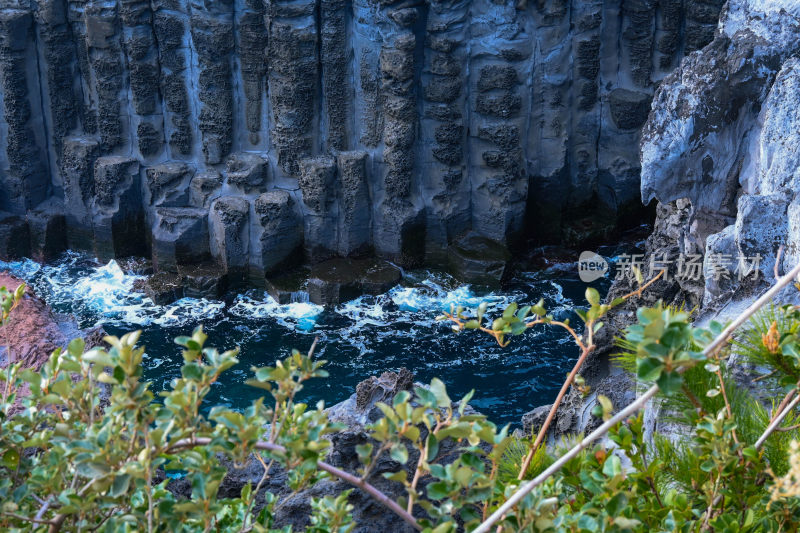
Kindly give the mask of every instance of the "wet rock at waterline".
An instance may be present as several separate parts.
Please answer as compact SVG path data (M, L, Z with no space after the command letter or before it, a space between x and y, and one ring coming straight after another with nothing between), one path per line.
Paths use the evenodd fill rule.
M466 282L483 286L499 286L506 273L506 266L511 256L508 250L503 244L471 231L448 248L448 266L451 272L458 278Z
M310 301L316 304L329 306L338 304L365 294L379 295L387 291L399 282L402 276L402 271L396 266L388 262L366 258L356 259L335 258L312 266L307 284L307 289Z
M31 255L47 259L61 249L92 250L103 259L139 254L152 258L157 271L177 272L177 267L214 260L234 284L263 286L265 278L297 265L373 253L402 267L451 264L449 249L469 229L506 245L519 237L580 239L586 232L567 229L575 217L602 211L614 227L617 214L637 205L640 130L657 84L687 54L712 40L721 1L677 0L665 8L654 2L494 2L486 0L423 0L410 4L315 0L232 3L175 1L138 4L40 0L5 3L0 9L0 145L0 256Z
M175 273L165 271L154 274L141 283L141 287L145 294L157 305L164 305L170 303L183 297L184 290L181 276Z

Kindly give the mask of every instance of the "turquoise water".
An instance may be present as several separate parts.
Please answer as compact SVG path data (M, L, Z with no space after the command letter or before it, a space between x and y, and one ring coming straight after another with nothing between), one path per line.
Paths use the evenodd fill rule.
M404 366L416 374L416 379L425 383L435 376L443 380L454 399L476 389L472 404L496 422L518 424L522 414L542 404L551 403L578 355L574 343L563 330L542 328L530 331L503 349L491 338L475 331L454 334L448 324L434 321L436 316L453 305L475 307L484 301L489 302L489 315L504 308L509 302L534 303L543 297L549 310L558 318L578 319L568 310L575 304L582 304L586 284L579 280L573 264L543 271L518 273L500 292L482 292L458 283L446 274L428 271L407 272L402 283L382 296L365 296L329 310L304 301L281 306L263 291L253 291L213 301L186 298L166 306L158 306L133 288L138 276L124 274L115 261L100 265L87 255L68 253L55 263L43 266L29 260L0 264L3 268L28 281L57 311L75 314L81 327L100 325L113 335L141 328L141 342L146 346L145 377L153 382L154 390L161 390L180 373L181 355L172 338L191 332L200 323L209 336L208 344L223 349L241 347L240 364L227 372L215 386L209 401L242 408L262 392L244 384L252 366L264 366L288 355L293 347L305 352L318 337L317 357L326 359L330 378L310 383L301 394L306 402L324 401L329 405L345 399L354 392L356 384L367 377ZM604 292L610 283L606 277L592 284Z

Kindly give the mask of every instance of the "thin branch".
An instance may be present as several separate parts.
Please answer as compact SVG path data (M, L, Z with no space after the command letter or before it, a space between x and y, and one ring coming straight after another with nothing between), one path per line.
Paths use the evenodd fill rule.
M571 372L563 384L556 399L551 407L548 415L538 433L534 443L526 455L519 472L518 476L518 480L522 480L530 465L531 461L537 450L542 443L551 424L564 397L566 392L572 384L576 376L589 354L594 350L594 345L583 348L581 355L577 361Z
M35 516L36 521L37 520L41 520L48 509L52 501L52 496L51 496L45 501L41 502L42 506L39 510ZM41 500L38 497L37 500Z
M501 519L529 493L535 488L561 469L565 464L619 423L645 406L647 402L657 394L659 389L657 385L653 385L644 394L603 424L562 456L536 478L521 485L515 493L486 520L475 529L472 533L488 533L494 524ZM800 273L800 262L788 274L776 281L774 285L738 316L703 350L703 354L707 356L723 346L732 334L756 312L773 298ZM800 402L800 395L795 399Z
M34 518L27 517L13 513L7 512L3 512L4 515L15 519L27 522L39 524L50 524L53 523L49 520L45 520Z
M518 480L523 480L533 458L537 450L541 445L562 401L567 391L572 384L576 376L589 354L594 351L593 336L594 320L591 320L586 323L588 343L587 347L568 324L558 323L572 334L576 341L582 352L571 372L563 384L556 399L551 407L547 417L539 431L534 443L526 455L518 474ZM662 270L648 282L642 285L636 290L623 296L622 299L626 300L635 295L640 296L642 292L664 275L664 270Z
M793 388L787 393L772 415L770 422L772 422L779 413L781 413L786 405L797 392L797 388ZM799 382L797 386L800 386Z
M318 461L317 465L319 469L324 471L350 484L363 490L380 503L396 514L416 530L423 530L422 526L419 525L414 517L395 502L378 489L366 481L358 477L322 461ZM180 440L169 447L168 452L182 448L189 448L200 445L206 445L210 443L212 438L197 438ZM257 449L281 453L286 453L286 448L278 444L261 441L257 441L253 447Z
M755 444L756 449L760 448L766 440L777 428L784 419L799 402L800 404L800 395L795 395L794 399L777 415L767 427L764 432Z

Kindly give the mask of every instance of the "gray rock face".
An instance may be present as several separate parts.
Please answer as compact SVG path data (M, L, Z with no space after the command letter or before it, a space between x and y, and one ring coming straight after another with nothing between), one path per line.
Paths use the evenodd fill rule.
M100 259L107 260L117 257L124 257L134 255L144 255L146 248L146 244L141 237L144 233L144 224L142 207L140 165L136 159L122 156L102 156L95 161L94 176L95 181L94 196L91 208L94 234L95 252Z
M507 245L519 238L559 239L578 234L569 228L575 213L610 221L636 203L640 167L636 148L656 85L676 66L683 55L713 40L720 0L662 0L658 2L425 0L409 3L367 0L249 0L217 2L194 0L33 0L12 0L0 7L0 210L22 217L63 205L68 245L109 255L131 252L110 235L105 188L109 181L108 158L127 158L139 165L122 189L113 193L116 216L136 221L124 233L147 256L164 241L159 208L206 210L209 243L197 243L200 250L208 249L221 267L250 270L250 281L263 282L262 273L274 271L300 247L308 263L371 254L407 267L423 264L448 265L448 248L468 230ZM211 205L235 197L248 205L235 239L221 238L223 224ZM256 199L273 192L281 196L262 205L290 205L265 226Z
M276 190L261 194L255 201L254 208L259 224L255 232L256 240L255 245L260 252L259 254L251 254L251 277L257 277L261 279L282 267L291 266L292 261L300 256L299 251L302 241L302 232L298 222L299 218L295 208L295 203L288 191Z
M178 266L197 263L209 258L210 251L208 246L209 238L206 211L202 209L185 207L159 207L155 213L155 220L152 231L152 255L154 268L161 271L175 272Z
M702 53L690 54L664 81L655 94L652 113L644 127L641 149L642 165L642 199L646 202L654 198L661 203L650 253L698 254L704 257L703 289L678 278L677 282L685 292L696 294L706 307L720 306L737 295L741 296L773 277L777 250L784 245L783 269L792 268L800 258L796 198L800 188L797 145L800 126L800 62L795 58L800 51L800 10L791 6L754 4L741 0L727 3L717 35Z

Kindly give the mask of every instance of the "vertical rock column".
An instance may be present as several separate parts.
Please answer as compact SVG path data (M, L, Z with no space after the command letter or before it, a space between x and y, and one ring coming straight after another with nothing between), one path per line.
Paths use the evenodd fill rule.
M382 196L374 220L374 245L378 254L407 266L419 264L423 258L425 242L423 213L412 196L415 166L415 144L418 112L416 107L415 66L416 37L412 29L418 18L417 8L394 9L390 6L386 8L388 17L387 33L391 32L389 40L383 44L380 53L381 90L383 101L383 141Z
M572 30L569 13L570 7L568 0L540 4L531 10L536 40L533 77L530 89L531 99L531 118L526 149L529 172L529 184L526 225L529 233L541 239L558 240L560 236L561 212L568 193L569 182L567 178L569 170L567 153L568 149L571 77L571 47L569 43L569 35Z
M319 262L331 257L336 254L337 228L336 197L336 162L332 157L324 156L304 159L299 162L300 175L299 183L302 194L303 202L308 209L304 216L304 242L307 259L312 262Z
M229 281L235 286L240 286L246 278L249 260L249 217L250 205L247 199L233 196L224 196L219 198L212 203L209 218L210 250L212 256L227 275Z
M158 155L161 151L164 143L163 120L159 90L160 67L158 61L158 49L153 30L153 18L149 0L120 0L120 13L123 26L123 40L129 71L129 80L133 114L131 118L133 122L132 127L136 133L136 147L140 155L146 159Z
M88 0L67 0L67 18L71 30L77 61L78 80L76 84L76 94L79 98L76 102L79 118L84 134L94 134L97 130L97 113L95 107L96 98L92 81L92 74L89 59L89 43L87 37L87 29L86 20L84 15Z
M241 87L243 94L244 122L247 132L247 143L254 147L260 144L263 131L262 101L264 100L264 83L267 70L267 33L264 16L264 0L244 0L242 10L237 21L238 32L238 53L241 75Z
M154 0L154 30L158 45L159 63L161 71L160 81L163 100L165 136L168 143L171 158L191 156L194 139L193 129L191 123L192 107L187 88L187 80L190 52L187 33L188 15L184 4L175 0Z
M50 155L52 168L57 168L61 157L64 139L76 128L78 112L74 89L76 79L74 69L76 64L75 45L67 16L67 6L65 0L40 0L38 4L36 15L38 26L38 39L41 44L41 54L43 61L40 68L41 81L46 87L48 105L46 109L48 141L52 148Z
M345 257L365 252L369 249L371 242L371 204L367 180L367 153L363 151L353 151L337 153L337 165L340 195L339 200L338 233L338 255Z
M121 257L147 255L147 250L142 205L140 167L136 159L123 156L103 156L96 160L94 166L94 197L92 209L96 256L104 261Z
M599 105L600 123L596 134L586 138L586 145L590 145L596 137L600 144L595 143L597 166L596 202L592 204L595 219L609 229L615 222L617 215L637 208L640 203L639 177L640 173L639 152L639 132L649 112L652 95L652 79L658 67L653 62L656 55L656 1L622 3L616 12L606 6L602 26L592 30L602 42L600 49L600 73L597 81L600 87L600 100ZM620 34L621 38L613 42L602 38L607 33ZM676 6L661 6L670 9Z
M37 63L33 37L33 14L28 10L4 7L0 12L0 96L2 102L6 133L4 141L5 154L0 156L0 176L2 183L0 194L0 208L20 215L46 198L49 184L48 173L45 164L47 157L44 150L43 121L40 107L33 107L32 102L39 102L39 93Z
M64 141L61 168L67 229L67 239L69 247L75 249L91 249L93 245L93 237L91 207L94 195L94 164L100 153L99 142L95 139L80 136L68 138Z
M301 243L303 239L302 222L296 213L295 204L289 192L282 190L274 190L262 194L256 198L254 207L259 225L254 225L255 245L250 261L250 280L257 285L264 285L264 276L290 266L302 257Z
M316 22L316 0L268 0L266 16L269 33L269 97L273 116L271 138L277 159L278 168L286 175L298 177L298 161L315 153L316 123L316 103L318 79L318 36Z
M685 54L702 48L713 40L719 19L719 14L723 5L725 4L725 0L685 0L685 26L684 30L685 38Z
M234 48L232 3L216 2L205 2L201 0L191 2L191 31L193 44L197 57L199 71L197 88L200 105L198 123L202 138L202 150L207 164L219 164L231 152L234 130L233 118L232 53Z
M522 83L527 75L524 61L531 56L531 39L523 30L522 12L516 10L513 3L507 2L502 5L479 1L473 5L473 10L483 10L499 24L481 27L478 35L474 34L470 62L473 111L470 122L470 155L472 168L472 228L485 236L501 241L518 233L523 227L527 195L528 182L522 159L522 136L527 129L528 98L523 99Z
M442 262L448 245L457 235L470 227L470 187L464 162L466 97L463 68L467 59L466 44L468 40L468 13L470 4L468 0L431 1L427 22L428 38L422 79L424 106L420 130L422 150L420 163L422 186L422 196L426 205L426 257L428 261Z
M573 70L572 75L573 95L570 116L572 136L570 143L570 192L566 205L572 208L581 207L592 199L597 188L598 137L600 133L600 115L599 84L601 41L601 18L602 1L594 0L587 2L572 2L572 19L579 21L572 37Z
M655 48L657 52L658 62L658 67L662 70L669 70L673 66L677 59L681 44L681 33L683 10L683 0L658 0L656 7L657 11L655 39Z
M325 126L326 146L327 150L347 150L350 145L352 112L351 108L352 96L352 88L349 81L351 67L346 19L346 2L342 0L320 0L320 46L322 74L322 89L324 109L323 121Z
M378 22L383 17L379 17L379 10L375 7L374 0L353 0L352 6L353 10L353 35L352 42L354 50L354 80L355 80L353 109L355 121L356 138L359 144L368 149L373 156L380 143L383 129L379 70L379 54L382 37Z
M97 100L97 122L102 151L108 153L126 143L129 128L129 117L127 111L127 96L125 88L124 67L125 62L120 42L121 32L116 2L90 1L85 7L86 36L89 53L89 59Z

